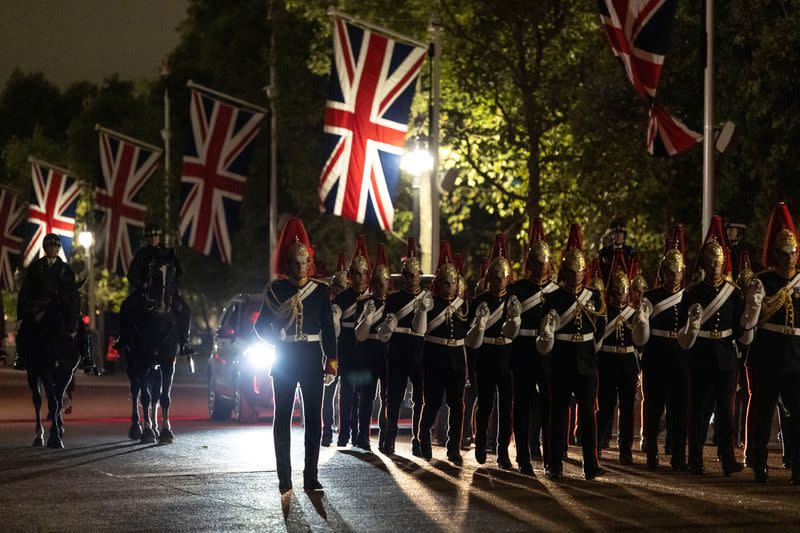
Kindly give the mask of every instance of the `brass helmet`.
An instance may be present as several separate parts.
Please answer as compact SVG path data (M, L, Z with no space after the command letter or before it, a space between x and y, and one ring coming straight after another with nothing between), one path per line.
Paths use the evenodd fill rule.
M561 270L567 270L576 272L587 269L587 263L583 251L583 238L579 224L575 223L571 227L566 247L562 253Z
M589 275L590 279L588 287L603 293L604 293L606 288L604 283L602 274L600 266L600 262L599 257L594 257L591 266Z
M685 271L685 251L684 228L683 224L676 224L671 233L667 235L665 242L664 251L659 262L659 266L655 281L655 287L660 287L664 279L665 272L681 273Z
M451 284L457 284L460 276L457 268L453 261L453 257L449 243L447 240L442 240L440 246L440 252L434 282L437 280L447 281Z
M631 264L629 272L629 276L631 284L631 290L636 292L643 293L649 288L646 280L640 271L639 261L637 256L634 256L631 261Z
M389 287L391 283L391 274L387 251L383 243L379 243L376 252L376 260L372 271L371 278L373 282L379 282Z
M416 238L410 236L407 242L407 249L406 258L403 264L402 273L422 274L421 262L417 256L416 247Z
M370 266L368 252L365 235L359 235L357 241L353 256L349 266L349 270L352 271L361 273L365 279L369 277Z
M291 217L285 224L282 230L276 247L274 252L273 263L273 269L276 274L290 276L289 263L295 260L299 257L309 259L309 265L306 275L311 278L315 273L313 257L313 249L301 219L297 217Z
M466 294L466 281L465 276L466 272L465 261L463 253L457 252L453 257L453 262L459 274L457 293L458 296L464 298Z
M698 266L704 270L709 270L722 265L722 273L723 277L730 278L732 270L730 260L729 251L726 246L725 235L721 217L715 215L712 220L698 259Z
M335 271L331 278L331 284L335 292L338 292L345 289L348 285L347 270L347 263L346 254L342 252L338 255L336 272Z
M508 278L511 274L511 265L507 258L507 240L505 234L499 232L495 237L490 257L489 266L487 272L487 278L496 278L503 279Z
M774 207L768 223L762 248L762 264L766 267L774 267L776 258L774 253L779 250L790 253L798 249L798 242L797 233L791 216L785 203L781 202Z
M607 284L608 288L608 295L614 293L624 298L630 293L631 285L628 268L625 262L624 253L622 249L618 247L615 251L612 261L609 279Z
M529 235L529 247L526 259L526 264L532 261L536 261L542 264L546 264L550 262L551 258L551 251L549 246L545 239L543 221L539 216L532 221L531 228Z
M742 288L748 287L755 278L756 276L752 268L750 255L749 251L745 250L742 253L740 260L740 272L736 283Z

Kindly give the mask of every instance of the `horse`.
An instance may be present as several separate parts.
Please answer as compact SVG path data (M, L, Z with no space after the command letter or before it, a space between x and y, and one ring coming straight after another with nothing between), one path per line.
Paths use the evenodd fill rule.
M131 421L128 437L132 440L139 440L143 443L172 443L174 439L169 417L171 401L171 391L179 347L179 332L182 328L188 331L189 323L188 309L175 288L175 269L169 262L152 269L156 275L150 277L150 281L145 289L132 292L123 303L120 312L121 337L126 340L121 346L127 362L126 372L130 382L132 408ZM144 424L144 429L140 424L138 405L141 401ZM158 424L158 408L160 404L162 415L162 422L160 430Z

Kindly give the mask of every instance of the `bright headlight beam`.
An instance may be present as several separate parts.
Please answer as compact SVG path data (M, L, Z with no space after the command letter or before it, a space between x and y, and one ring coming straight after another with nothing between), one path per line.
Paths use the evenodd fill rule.
M260 342L255 342L248 346L243 353L249 365L257 369L270 369L275 359L275 346Z

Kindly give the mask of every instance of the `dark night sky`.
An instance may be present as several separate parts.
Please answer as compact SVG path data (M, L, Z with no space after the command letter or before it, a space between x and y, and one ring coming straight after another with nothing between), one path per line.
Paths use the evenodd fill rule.
M184 18L187 0L0 0L0 86L5 84L11 71L17 66L27 72L42 71L52 81L63 88L73 81L87 80L98 82L116 71L124 80L158 76L161 59L178 44L177 26Z

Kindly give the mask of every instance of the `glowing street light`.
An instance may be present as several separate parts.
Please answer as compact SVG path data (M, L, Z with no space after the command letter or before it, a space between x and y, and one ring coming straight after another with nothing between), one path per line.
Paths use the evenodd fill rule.
M92 249L94 242L94 234L90 231L81 231L78 236L78 242L83 247L86 252L86 258L88 273L88 301L89 327L91 332L95 331L95 309L96 305L95 301L94 270Z
M83 231L79 233L78 240L80 245L89 253L94 242L94 237L92 232L88 231Z
M434 163L434 158L427 148L416 142L414 148L410 151L405 152L401 158L400 165L402 170L414 177L414 186L418 188L421 176L432 171Z

